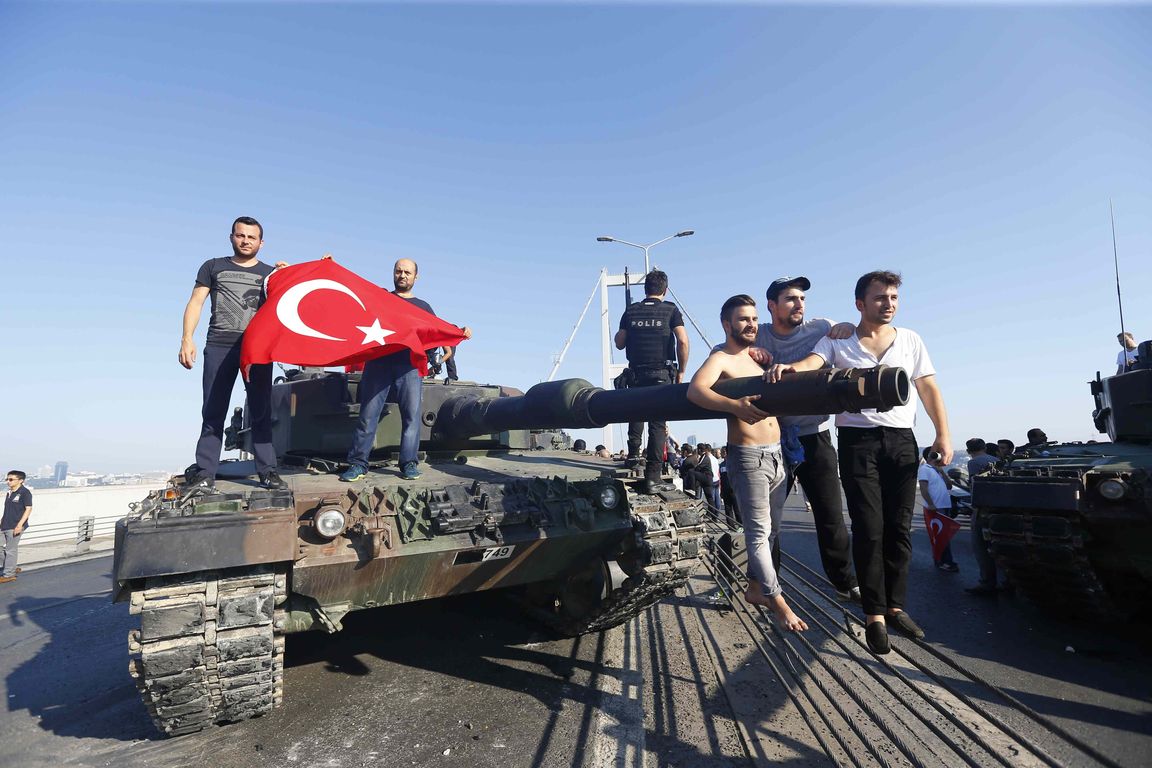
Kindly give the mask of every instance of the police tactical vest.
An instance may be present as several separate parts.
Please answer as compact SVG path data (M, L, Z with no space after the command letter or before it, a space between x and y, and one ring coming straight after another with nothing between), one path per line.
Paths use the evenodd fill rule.
M669 302L653 302L647 300L629 306L625 314L626 346L626 354L630 367L660 366L669 360L669 342L672 332L670 322L676 306Z

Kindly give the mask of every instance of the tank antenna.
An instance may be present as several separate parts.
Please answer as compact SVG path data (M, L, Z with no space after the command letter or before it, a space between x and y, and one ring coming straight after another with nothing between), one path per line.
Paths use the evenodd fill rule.
M1118 265L1118 255L1113 206L1111 197L1109 203L1114 255L1114 267L1120 322L1121 334L1126 333L1124 323L1122 301Z

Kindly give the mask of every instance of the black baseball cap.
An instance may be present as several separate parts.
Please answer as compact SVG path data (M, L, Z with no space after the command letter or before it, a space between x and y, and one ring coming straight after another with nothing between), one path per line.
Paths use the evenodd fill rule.
M770 301L776 301L780 292L786 288L791 287L797 287L805 291L811 289L811 283L809 279L803 276L791 277L786 276L775 279L770 285L766 292L766 298Z

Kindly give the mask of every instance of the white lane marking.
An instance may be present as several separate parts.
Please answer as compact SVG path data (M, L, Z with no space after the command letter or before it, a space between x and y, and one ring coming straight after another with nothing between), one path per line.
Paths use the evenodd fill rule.
M584 764L586 768L643 768L646 754L643 703L643 675L640 669L639 618L635 618L624 625L605 632L602 671L597 677L596 687L600 694L601 704L592 727L588 757Z

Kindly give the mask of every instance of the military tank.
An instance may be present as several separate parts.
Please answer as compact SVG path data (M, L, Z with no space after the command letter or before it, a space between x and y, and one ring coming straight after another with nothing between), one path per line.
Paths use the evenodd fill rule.
M1046 609L1062 615L1109 620L1122 620L1152 605L1152 485L1148 482L1152 463L1152 341L1140 344L1138 366L1127 372L1089 382L1096 406L1092 416L1097 430L1108 435L1108 442L1056 443L1025 447L996 470L973 479L972 504L985 519L985 535L993 555L1017 592Z
M335 476L356 424L359 375L316 371L288 376L274 387L273 435L288 490L259 490L248 479L218 480L215 489L198 488L180 477L142 501L117 525L114 563L115 601L128 601L141 626L129 635L130 670L156 725L171 736L267 713L282 700L285 635L310 630L337 632L349 612L498 588L520 589L531 611L565 636L599 631L627 621L684 583L705 547L704 502L686 496L669 483L652 486L610 460L553 448L557 429L595 427L638 419L695 419L722 416L689 403L685 385L607 392L578 379L538 384L525 393L499 386L425 381L421 419L424 476L402 481L387 463L400 444L399 414L388 413L377 430L372 471L361 481L341 484ZM722 381L716 389L730 398L759 392L766 408L782 415L891 407L907 401L910 385L903 369L804 372L772 386L757 378ZM231 438L243 442L246 433L240 419Z

